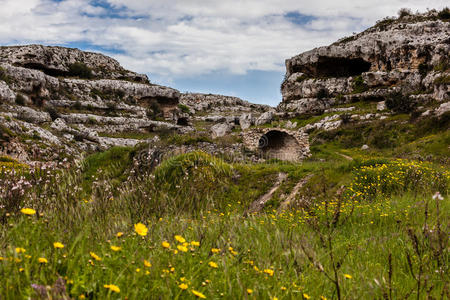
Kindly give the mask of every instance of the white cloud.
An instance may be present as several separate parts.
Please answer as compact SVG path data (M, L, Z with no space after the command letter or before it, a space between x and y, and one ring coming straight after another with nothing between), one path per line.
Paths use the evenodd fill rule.
M164 1L160 0L145 1L139 0L104 0L114 11L115 17L118 13L123 18L109 17L108 5L99 6L88 0L67 0L59 2L48 0L0 0L0 44L35 43L63 44L82 42L103 48L120 50L120 54L113 54L124 66L134 70L168 78L194 76L220 70L242 75L249 70L283 71L285 59L314 47L330 43L346 35L372 25L376 20L388 15L395 15L399 8L406 7L422 11L428 7L441 9L447 2L435 0L425 1L380 0L376 1L324 0L309 1L303 0L243 0L239 1L181 0ZM290 11L314 17L312 21L302 25L291 23L284 15Z

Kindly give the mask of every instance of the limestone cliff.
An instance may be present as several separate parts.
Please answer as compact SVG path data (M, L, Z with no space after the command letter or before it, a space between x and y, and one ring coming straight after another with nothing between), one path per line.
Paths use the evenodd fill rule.
M447 19L441 17L435 11L422 14L409 15L396 19L387 18L361 33L342 39L331 45L311 50L286 60L286 75L281 87L283 100L279 107L281 110L299 113L320 113L334 105L351 102L357 99L378 99L382 101L388 95L398 91L408 95L421 95L420 99L426 98L430 101L448 101L449 97L448 79L449 73L450 31L450 24Z

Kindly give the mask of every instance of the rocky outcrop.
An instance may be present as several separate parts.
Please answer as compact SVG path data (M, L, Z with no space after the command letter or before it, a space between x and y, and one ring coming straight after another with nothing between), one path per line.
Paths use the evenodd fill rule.
M413 94L423 91L431 91L431 97L438 101L444 101L449 99L448 80L449 69L450 35L450 25L448 21L440 20L436 12L430 12L423 14L411 15L396 19L386 19L363 32L341 40L329 46L321 47L306 52L286 60L286 75L281 87L283 98L278 110L287 111L299 114L312 113L321 113L326 109L336 104L354 102L360 98L383 101L386 96L399 90L405 94Z
M11 132L9 140L0 137L0 154L6 154L12 142L24 150L16 153L18 159L27 157L31 160L37 159L50 160L55 156L44 149L55 149L54 154L60 152L68 156L76 156L85 151L94 151L106 149L112 146L131 146L146 141L146 137L151 138L161 130L183 133L193 130L186 119L182 126L178 124L179 119L186 115L178 108L180 93L174 89L149 83L146 76L125 70L113 59L100 54L85 52L75 49L29 45L31 46L0 47L0 115L3 119L1 130ZM133 136L143 137L137 140ZM28 152L27 156L22 154Z
M18 46L0 47L0 62L6 63L12 65L43 71L45 74L53 76L72 76L77 74L77 68L81 65L86 66L92 73L92 77L116 79L125 79L145 83L149 82L147 76L126 70L115 60L102 54L82 51L77 49L37 45L28 45L26 46Z

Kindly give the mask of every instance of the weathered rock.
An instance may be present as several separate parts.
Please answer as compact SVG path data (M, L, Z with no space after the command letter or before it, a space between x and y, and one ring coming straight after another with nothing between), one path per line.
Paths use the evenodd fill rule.
M49 113L35 110L31 108L22 106L11 106L9 109L10 112L13 113L13 116L21 120L27 121L27 122L39 124L52 121Z
M436 109L435 114L438 116L440 116L450 111L450 102L447 102L442 104Z
M377 103L377 109L378 111L382 111L386 109L386 106L385 101L381 101Z
M382 101L390 93L399 91L405 94L416 94L424 89L433 91L432 98L441 101L446 101L450 97L448 82L436 79L448 75L445 71L432 71L443 64L448 63L450 23L439 20L435 12L429 12L386 22L382 22L363 32L325 47L321 47L305 52L290 59L286 60L286 78L281 87L284 101L278 106L278 110L292 112L299 114L309 113L320 113L320 110L327 109L336 103L348 103L361 100Z
M239 124L242 130L245 130L249 128L253 125L254 125L255 121L255 120L251 113L245 113L241 115L239 119Z
M211 135L213 138L222 137L230 133L234 127L235 126L229 123L219 123L221 124L216 124L211 127Z
M81 63L91 69L94 76L102 78L125 79L148 83L148 79L146 75L138 74L125 69L115 60L102 54L82 51L77 49L68 48L37 45L27 45L25 46L18 46L0 47L0 62L4 62L13 65L21 66L26 68L40 70L49 75L54 76L62 76L71 75L71 66L76 63Z
M255 124L257 126L266 124L272 122L273 118L273 113L272 111L268 111L268 112L263 113L260 117L256 119Z
M16 95L9 87L4 81L0 81L0 103L3 102L9 103L12 104L15 102Z

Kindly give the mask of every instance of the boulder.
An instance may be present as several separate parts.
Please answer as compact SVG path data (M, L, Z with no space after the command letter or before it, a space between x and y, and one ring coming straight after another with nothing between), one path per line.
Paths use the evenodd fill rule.
M234 125L229 123L218 123L220 124L216 124L211 127L211 135L213 138L222 137L230 133L234 127Z
M255 124L255 125L259 126L260 125L266 124L272 122L273 118L273 113L272 111L268 111L268 112L263 113L260 117L256 119Z
M255 120L251 113L243 113L239 118L239 124L242 130L245 130L251 127L255 122Z

